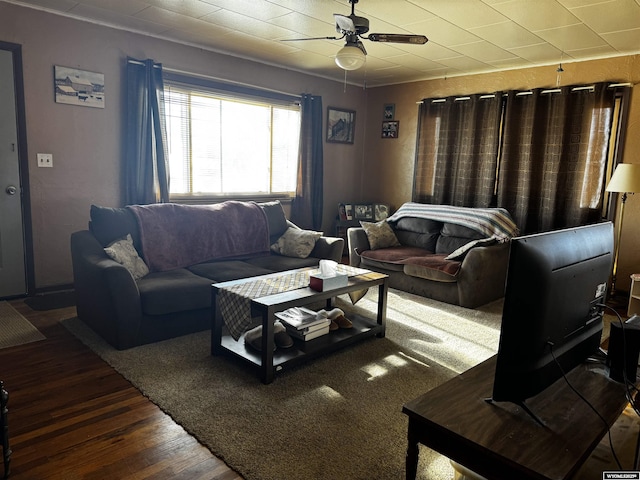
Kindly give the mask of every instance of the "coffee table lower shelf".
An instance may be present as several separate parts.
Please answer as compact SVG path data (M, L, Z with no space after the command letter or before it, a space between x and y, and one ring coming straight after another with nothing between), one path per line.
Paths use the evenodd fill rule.
M285 349L277 348L273 354L273 363L274 373L282 371L323 355L340 349L369 337L378 336L384 336L384 326L376 323L375 321L359 315L354 315L349 317L353 324L353 329L340 329L309 341L304 341L294 338L294 346ZM262 368L262 356L260 352L245 344L243 335L237 342L229 335L223 335L221 345L225 354L237 357L260 369Z

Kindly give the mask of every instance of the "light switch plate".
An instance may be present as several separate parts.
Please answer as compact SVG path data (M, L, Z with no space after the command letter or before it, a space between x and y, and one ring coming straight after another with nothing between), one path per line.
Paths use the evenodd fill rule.
M37 155L38 167L53 167L53 163L52 154L42 153L38 153Z

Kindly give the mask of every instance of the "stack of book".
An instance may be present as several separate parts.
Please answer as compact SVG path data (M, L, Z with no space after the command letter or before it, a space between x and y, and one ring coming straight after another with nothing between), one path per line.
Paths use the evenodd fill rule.
M305 341L312 340L328 333L331 321L327 318L319 315L312 310L302 307L294 307L284 311L275 313L275 315L285 327L287 331L292 337Z

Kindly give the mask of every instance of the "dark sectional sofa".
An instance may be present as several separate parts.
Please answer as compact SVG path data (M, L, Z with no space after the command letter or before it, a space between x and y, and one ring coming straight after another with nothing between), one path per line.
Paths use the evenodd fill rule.
M469 308L475 308L502 297L504 293L509 255L508 235L498 238L474 228L474 210L457 207L437 206L437 210L426 206L427 212L436 211L431 219L429 213L421 215L423 206L416 204L404 204L387 222L397 242L372 248L367 232L361 227L351 227L347 233L350 265L389 274L389 286L398 289L440 301ZM505 211L498 209L482 209L483 214L497 212L510 222L510 218ZM508 227L514 235L517 231L514 223ZM413 216L412 211L421 213Z
M78 317L113 346L121 350L210 328L211 320L211 284L214 283L298 268L318 265L320 259L340 260L344 243L343 239L322 236L316 240L311 253L303 259L270 251L268 246L278 241L290 228L304 232L286 219L281 205L278 201L257 204L266 217L267 250L205 260L192 264L150 272L138 279L123 265L106 254L104 248L130 234L137 251L144 261L144 244L149 250L165 240L147 226L147 232L153 232L153 238L141 238L140 221L132 207L114 208L91 206L89 229L71 234L71 248ZM170 244L163 247L170 253L174 249L176 255L183 254L188 258L206 239L232 228L236 235L254 237L257 231L235 218L232 222L210 222L208 229L187 223L180 227L180 239L194 246L183 253ZM221 246L225 252L234 248L233 243L221 236Z

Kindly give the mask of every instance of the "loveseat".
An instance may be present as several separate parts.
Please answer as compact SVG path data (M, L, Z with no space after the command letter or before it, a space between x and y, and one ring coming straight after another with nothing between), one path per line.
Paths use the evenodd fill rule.
M519 231L505 209L482 209L421 204L409 202L404 204L389 218L377 223L361 222L361 227L350 227L347 233L350 265L389 274L389 286L394 288L463 307L475 308L502 297L504 293L509 253L509 239Z
M301 229L286 219L282 206L278 201L261 203L230 201L212 205L194 205L162 204L116 208L91 205L89 229L71 234L71 250L78 317L113 346L120 350L211 328L211 287L214 283L298 268L318 265L320 259L340 260L345 240Z

